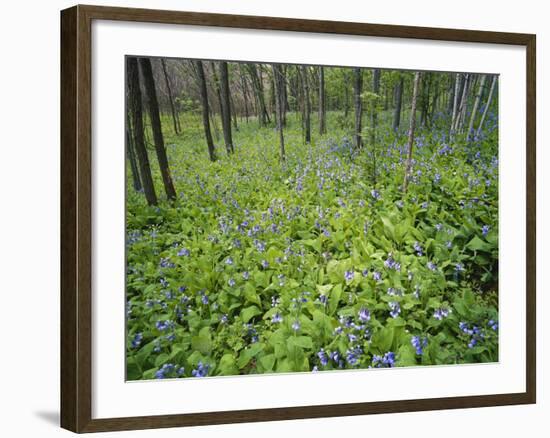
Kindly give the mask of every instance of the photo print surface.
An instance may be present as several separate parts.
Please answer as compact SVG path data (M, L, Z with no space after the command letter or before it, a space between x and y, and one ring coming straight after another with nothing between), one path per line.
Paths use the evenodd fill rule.
M478 73L420 71L126 56L126 379L131 380L214 377L270 373L319 372L431 365L457 365L498 361L498 106L498 76Z

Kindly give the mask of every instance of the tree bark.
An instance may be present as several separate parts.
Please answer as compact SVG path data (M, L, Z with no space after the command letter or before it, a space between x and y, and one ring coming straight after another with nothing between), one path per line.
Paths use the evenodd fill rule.
M161 124L159 107L152 70L151 60L148 58L139 58L139 62L144 79L144 84L147 97L155 147L160 170L166 194L169 200L174 200L176 197L176 193L171 176L164 141Z
M373 102L371 109L371 127L370 138L372 158L373 167L372 172L372 178L375 183L376 179L376 159L377 161L376 152L376 133L377 125L379 100L380 84L380 69L373 69L373 92L376 96L374 97Z
M203 124L208 151L209 157L211 161L216 161L217 157L216 156L215 148L213 142L210 128L209 111L208 95L205 76L202 61L198 60L194 62L195 64L198 81L201 100L202 106L202 114Z
M319 70L319 133L322 135L326 134L326 114L325 91L324 67L320 65Z
M255 64L251 63L246 64L248 69L252 82L256 97L257 105L258 118L260 126L264 126L270 122L265 102L265 98L263 90L263 82L261 77L258 73L258 69L257 69Z
M248 124L249 118L248 94L248 93L246 77L244 73L242 68L242 64L239 64L239 67L241 86L243 94L243 98L244 108L246 121Z
M161 64L164 76L166 86L170 105L173 122L174 130L175 134L180 134L181 129L175 106L173 97L170 83L168 75L164 58L161 58Z
M397 82L396 99L396 103L394 112L393 123L392 127L394 131L398 130L400 125L401 113L402 102L403 92L404 79L401 74L398 84Z
M476 132L476 136L479 137L482 131L482 129L485 119L490 107L496 84L497 80L497 75L493 76L489 93L487 100L478 128Z
M355 117L355 149L360 150L362 146L362 105L361 97L362 89L362 70L359 68L354 68L354 95Z
M467 140L469 143L472 139L472 135L474 131L474 124L477 113L481 99L484 89L486 80L488 75L483 75L481 78L478 90L470 118L467 135Z
M416 72L414 81L413 92L411 107L411 112L409 128L407 149L408 147L408 155L406 163L405 171L405 175L403 185L403 192L406 193L412 170L412 158L414 142L414 133L416 125L416 112L418 92L419 84L421 75L420 72Z
M280 158L281 162L284 162L286 158L285 155L285 150L283 126L283 115L285 103L285 98L284 93L282 88L286 86L284 80L282 69L280 65L274 64L272 66L274 81L275 104L276 110L276 117L277 129L279 134L280 152Z
M302 82L304 97L304 135L306 144L311 142L311 110L309 88L309 84L307 67L302 66Z
M462 74L458 73L456 75L454 91L453 102L452 116L451 123L451 131L450 129L451 136L454 134L457 115L459 102L460 87L461 81L461 75Z
M227 153L230 154L234 152L231 127L231 110L229 90L228 71L227 62L219 62L220 78L221 111L223 134Z
M155 205L158 203L153 182L147 150L145 146L144 135L143 119L142 100L137 59L132 57L127 57L127 69L129 93L129 108L131 112L135 147L137 155L141 179L146 200L149 205Z
M132 141L130 119L129 114L127 114L126 137L126 151L127 157L130 163L133 185L135 191L142 191L142 186L138 168L138 166Z

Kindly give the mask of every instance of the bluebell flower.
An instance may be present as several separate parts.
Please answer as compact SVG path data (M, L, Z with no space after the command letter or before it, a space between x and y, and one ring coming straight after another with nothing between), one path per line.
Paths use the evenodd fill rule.
M228 281L229 286L231 287L235 286L236 283L234 279L232 278L231 277Z
M363 308L360 309L358 314L359 318L360 321L365 322L369 321L371 319L371 315L369 310L368 309L363 307Z
M456 263L455 266L455 271L458 272L462 272L466 269L464 269L464 265L461 263Z
M374 272L373 273L373 277L375 281L380 281L382 277L381 273L376 271Z
M328 364L329 358L323 348L321 348L317 355L322 366L326 366Z
M283 318L280 313L276 312L272 317L271 322L274 323L281 323L283 320Z
M439 223L435 225L435 227L437 231L441 231L443 227L441 223Z
M445 245L446 245L446 248L451 249L452 247L452 243L451 241L447 241Z
M427 264L428 269L433 270L431 271L436 271L437 269L437 265L434 263L430 261Z
M295 320L292 324L291 326L293 330L297 332L298 331L300 330L301 326L300 322L297 320Z
M167 363L162 366L155 374L155 378L159 379L163 379L167 376L166 375L171 373L174 371L175 367L172 363Z
M488 323L488 325L493 331L497 331L498 329L498 323L496 321L492 320L491 319Z
M436 320L441 320L445 318L450 314L451 310L447 308L439 308L435 310L433 315Z
M371 195L373 199L378 200L382 197L381 196L379 192L380 191L375 190L374 188L372 191L371 189Z
M228 316L227 314L223 314L220 318L220 322L223 324L226 324L228 321Z
M422 256L423 254L423 249L421 245L417 242L415 242L413 246L413 247L416 252L418 256Z
M367 277L369 272L369 270L367 269L363 269L362 271L362 275L363 277Z
M192 370L192 376L197 377L203 377L207 376L209 370L209 366L208 364L204 364L200 361L197 366L197 368Z
M390 314L392 318L397 318L401 312L400 304L399 303L395 301L392 301L388 303L388 305L390 308Z
M178 367L177 374L179 376L183 376L185 371L184 367L180 367L179 369Z
M352 271L345 271L344 276L346 281L352 281L354 277L354 271L350 270Z
M250 276L249 272L248 271L244 271L242 274L242 276L244 280L248 280Z
M226 264L229 265L233 265L233 263L234 263L232 258L231 257L227 257L227 259L225 261Z
M328 300L328 297L326 295L322 294L319 296L319 300L323 305L327 305L326 304Z
M209 299L207 295L206 294L202 294L201 297L201 302L205 305L207 305L209 303Z
M169 320L163 320L161 321L157 321L155 325L156 325L156 327L159 331L163 331L167 329L171 326L171 321Z
M483 236L487 236L488 232L489 234L490 227L487 225L483 225L482 230L482 234Z
M427 344L427 339L426 337L422 338L418 336L414 336L411 338L411 342L412 346L416 349L416 354L418 355L422 355L423 353L423 349Z
M136 348L140 346L141 342L142 342L143 336L141 332L135 334L133 340L132 338L131 344L132 348Z
M265 260L262 260L261 262L261 266L265 269L267 269L269 267L269 263Z
M190 251L186 248L183 248L179 250L177 254L179 256L184 256L188 257L190 255Z

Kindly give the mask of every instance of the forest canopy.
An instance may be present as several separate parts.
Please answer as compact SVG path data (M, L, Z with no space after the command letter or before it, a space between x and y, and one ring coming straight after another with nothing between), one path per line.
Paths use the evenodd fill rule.
M136 57L126 57L127 254L127 376L128 380L247 374L489 362L498 361L498 75L408 71L382 69Z

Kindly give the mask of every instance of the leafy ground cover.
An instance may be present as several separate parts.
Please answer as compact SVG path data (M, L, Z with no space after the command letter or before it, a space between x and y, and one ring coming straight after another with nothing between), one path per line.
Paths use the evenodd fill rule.
M414 176L405 196L402 192L406 138L380 128L375 154L369 145L356 154L344 127L338 128L339 113L328 113L330 132L305 145L296 115L289 115L285 134L288 160L282 165L278 160L277 132L272 128L258 128L256 123L242 123L234 134L235 154L227 158L219 147L217 163L208 160L197 115L185 114L183 135L170 134L170 120L164 119L167 150L178 196L176 202L161 201L158 207L149 207L141 194L127 190L127 376L128 380L383 367L489 362L498 360L498 132L495 119L488 121L483 136L469 145L460 139L448 141L448 120L436 120L431 128L418 130L414 152ZM160 185L159 169L153 168L154 177ZM388 125L381 116L381 127Z

